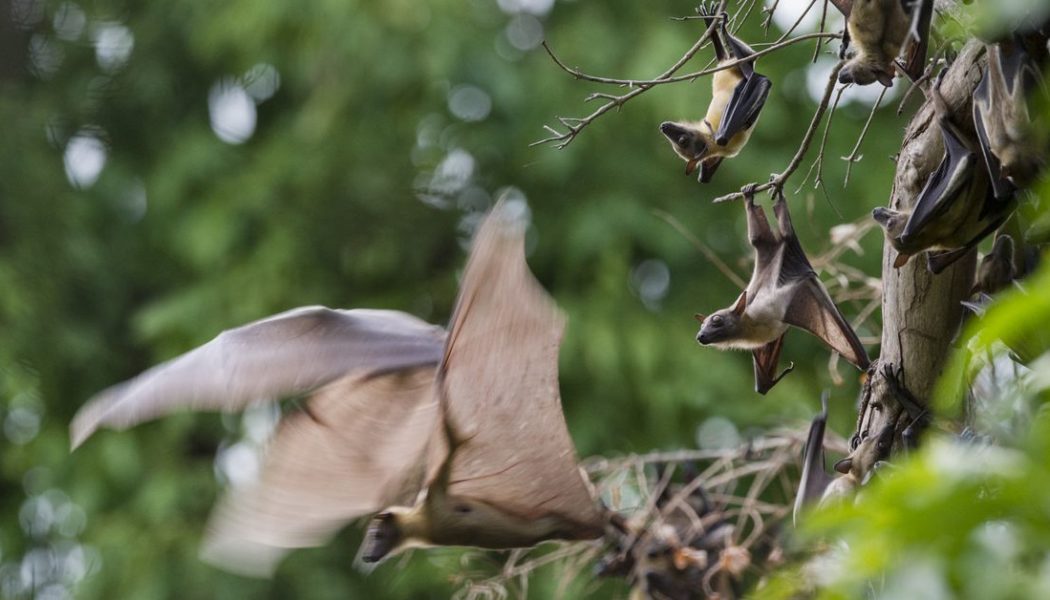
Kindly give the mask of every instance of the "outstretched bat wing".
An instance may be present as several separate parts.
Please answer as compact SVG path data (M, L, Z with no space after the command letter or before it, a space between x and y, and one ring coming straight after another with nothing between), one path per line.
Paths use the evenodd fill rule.
M811 423L803 456L801 479L793 510L793 521L797 525L801 511L808 505L820 500L832 479L826 470L824 447L824 442L828 412L828 395L826 391L822 396L822 412L817 415Z
M727 105L715 136L716 143L724 145L739 133L754 126L767 99L771 86L771 81L766 77L753 71L734 88L731 99Z
M392 505L411 505L423 483L427 445L437 427L438 405L434 391L434 367L426 367L384 374L347 376L318 390L308 401L304 409L284 418L267 452L258 482L233 487L213 511L202 553L206 560L233 571L258 576L269 575L280 558L291 549L321 545L351 520Z
M454 455L449 478L449 495L473 498L528 519L556 518L564 529L562 537L595 538L603 533L601 513L577 465L576 453L563 416L558 385L558 352L565 324L563 315L529 270L524 257L524 223L511 217L512 207L501 203L495 207L476 233L453 316L445 357L439 372L439 387L447 420L460 443Z
M130 380L103 391L81 408L71 424L71 443L75 448L100 427L123 429L182 409L205 410L237 410L257 400L271 400L308 393L325 384L355 372L385 372L437 364L440 359L444 336L443 331L408 314L385 310L334 310L322 307L306 307L288 311L223 333L203 346L151 369Z
M804 329L821 339L825 344L856 366L865 370L870 362L865 350L855 332L839 311L818 278L814 275L796 284L784 321L791 325Z

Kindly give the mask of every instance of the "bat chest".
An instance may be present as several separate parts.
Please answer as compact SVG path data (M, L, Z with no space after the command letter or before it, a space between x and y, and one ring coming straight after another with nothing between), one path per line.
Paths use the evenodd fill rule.
M744 323L746 331L746 337L760 346L775 340L785 333L788 327L784 320L786 309L786 302L778 302L778 294L760 294L747 306L744 318Z
M720 127L725 111L731 100L736 86L744 79L736 68L731 68L714 73L712 80L713 95L705 119L711 126L711 135Z

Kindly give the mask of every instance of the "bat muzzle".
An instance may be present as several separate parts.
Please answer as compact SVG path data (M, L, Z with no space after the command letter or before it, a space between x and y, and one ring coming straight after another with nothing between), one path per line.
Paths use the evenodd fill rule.
M697 333L696 338L697 342L701 345L708 345L713 342L716 341L710 333L701 330Z

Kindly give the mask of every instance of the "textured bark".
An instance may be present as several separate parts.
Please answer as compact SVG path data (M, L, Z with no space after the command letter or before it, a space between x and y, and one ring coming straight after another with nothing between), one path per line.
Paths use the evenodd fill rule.
M911 421L906 417L901 418L902 408L887 384L885 368L901 369L900 382L925 406L941 371L962 316L961 302L968 294L974 281L976 252L972 252L939 275L928 273L924 255L918 255L898 270L892 266L897 252L885 242L882 269L883 293L882 307L883 325L880 356L872 368L867 399L860 405L856 435L878 431L888 422L897 422L898 436ZM928 102L918 110L908 127L897 162L897 169L891 197L891 207L899 210L913 205L927 178L941 160L944 152L932 104ZM972 96L981 74L980 62L984 55L983 45L972 39L961 51L941 83L940 90L952 113L953 122L965 132L973 134L972 113Z

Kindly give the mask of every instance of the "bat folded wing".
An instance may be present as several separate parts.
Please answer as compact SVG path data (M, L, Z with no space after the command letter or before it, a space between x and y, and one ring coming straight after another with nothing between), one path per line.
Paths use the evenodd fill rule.
M823 286L815 276L798 283L784 320L789 324L806 330L819 338L828 346L856 366L866 370L870 363L869 357L855 332L839 311Z
M351 520L393 505L411 505L422 485L428 457L428 445L438 427L438 407L434 393L434 367L376 375L349 376L323 387L310 398L305 409L285 418L270 445L258 482L231 489L212 513L202 554L207 561L228 570L254 576L269 576L280 558L291 549L321 545Z
M305 394L350 373L377 373L438 364L445 336L442 330L405 313L383 310L335 310L322 307L306 307L288 311L223 333L204 345L100 393L79 410L70 426L72 446L77 447L100 427L123 429L182 409L203 410L238 410L253 402Z
M738 134L754 126L767 99L771 86L770 79L758 73L753 73L735 87L731 99L727 105L717 132L715 138L719 144L725 145Z

